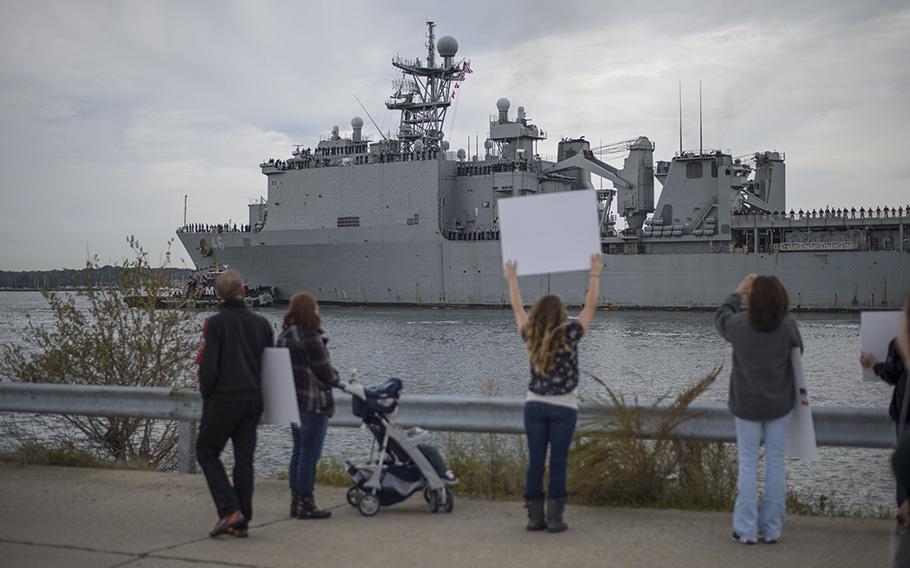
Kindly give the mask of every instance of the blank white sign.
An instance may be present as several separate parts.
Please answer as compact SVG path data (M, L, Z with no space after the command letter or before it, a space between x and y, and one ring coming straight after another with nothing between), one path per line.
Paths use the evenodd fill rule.
M299 424L300 420L290 356L289 350L285 348L266 348L263 355L261 375L264 409L260 422L287 426L294 422Z
M861 349L863 353L870 353L874 355L878 362L884 362L887 354L888 344L897 336L901 323L901 311L875 311L873 312L861 312ZM863 379L868 381L876 380L876 376L871 368L863 370Z
M590 255L601 253L597 202L595 190L581 190L538 195L515 197L498 200L502 261L516 260L518 275L527 275L585 270L590 269Z
M808 389L801 360L801 351L799 347L791 349L791 361L795 377L796 403L791 414L785 453L786 457L793 457L814 460L818 458L815 431L810 406L802 404L802 396L798 389L805 389L808 394Z

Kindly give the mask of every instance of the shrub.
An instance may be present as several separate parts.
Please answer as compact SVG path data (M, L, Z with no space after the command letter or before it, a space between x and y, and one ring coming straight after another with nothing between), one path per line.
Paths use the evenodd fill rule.
M0 373L11 380L42 383L145 387L177 387L190 385L196 337L193 314L180 310L160 310L155 307L158 300L170 294L171 285L170 276L162 269L170 263L169 251L159 267L150 266L147 254L132 236L128 241L135 256L121 263L119 286L95 283L91 271L99 266L97 260L89 263L85 285L73 293L62 293L44 289L42 293L50 308L53 324L41 327L30 320L24 335L25 345L6 345L0 364ZM82 436L71 436L70 443L75 446L85 442L92 451L120 463L143 462L155 467L171 467L175 464L176 424L172 422L130 417L96 417L65 415L63 420Z
M720 370L716 368L677 395L656 420L654 410L668 400L668 396L661 397L650 407L639 407L637 399L631 405L594 376L596 381L604 387L605 395L601 398L611 408L609 412L592 420L594 431L577 434L575 447L570 454L570 491L574 500L595 504L611 504L716 509L729 507L735 494L736 472L736 456L730 445L677 440L673 436L675 428L699 414L688 410L691 403L715 381Z

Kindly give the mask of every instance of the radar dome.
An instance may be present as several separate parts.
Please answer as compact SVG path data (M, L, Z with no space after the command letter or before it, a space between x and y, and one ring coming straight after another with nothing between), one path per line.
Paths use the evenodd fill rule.
M489 150L493 147L493 143L492 140L487 139L486 141L485 139L484 145L485 149Z
M442 36L437 43L437 50L440 55L444 57L451 57L455 56L458 50L458 43L455 38L448 36Z
M450 143L447 141L443 140L441 143L441 149L444 151L448 151L450 147Z
M507 98L503 97L496 102L497 109L500 111L508 111L510 107L510 102Z
M419 139L414 141L413 145L414 151L418 152L422 151L424 147L424 144L422 140Z
M459 149L457 152L457 156L459 160L464 160L466 157L466 153L464 149Z
M351 121L351 126L354 128L362 128L364 123L363 119L359 117L354 117Z

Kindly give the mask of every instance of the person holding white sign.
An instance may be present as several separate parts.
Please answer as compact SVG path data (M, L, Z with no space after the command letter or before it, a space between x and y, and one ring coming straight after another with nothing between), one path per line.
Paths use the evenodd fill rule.
M897 340L896 338L889 341L886 357L884 361L879 362L873 353L861 353L860 362L862 367L872 369L875 375L888 384L894 387L889 407L889 416L895 423L898 443L906 426L906 407L903 402L905 397L907 372L899 352Z
M205 477L220 518L210 533L211 538L226 534L245 538L248 533L248 524L252 518L252 500L254 485L253 460L256 446L257 426L263 411L263 399L261 381L261 365L264 350L273 344L273 330L267 320L246 307L244 300L244 286L240 274L234 270L225 270L215 280L215 291L222 301L218 313L205 321L199 356L199 386L203 402L202 414L196 446L197 458ZM228 480L220 455L229 439L232 443L234 456L233 484Z
M575 391L579 377L577 351L577 344L590 325L596 309L602 260L599 254L590 256L590 274L585 304L577 320L568 320L564 303L558 295L547 295L536 299L529 314L524 309L517 278L517 263L511 260L505 263L505 276L508 282L511 305L517 326L529 354L531 379L526 399L524 419L529 455L525 494L528 517L527 530L536 531L562 532L569 528L562 518L567 500L567 470L569 449L576 425L578 404ZM550 472L548 493L544 493L544 477L548 445L550 452ZM543 508L546 499L546 514Z
M715 325L719 335L732 344L733 356L728 405L735 418L738 456L737 494L733 517L733 539L744 544L756 544L760 538L767 543L778 542L786 515L786 496L785 455L791 411L796 403L796 391L791 351L795 346L802 350L802 340L796 323L788 313L788 294L777 277L749 274L724 302L715 315ZM766 473L764 496L760 515L757 506L757 481L759 465L759 447L763 437L765 444ZM742 302L748 297L748 311L743 311Z
M910 565L910 511L910 500L905 495L899 505L897 516L898 528L898 541L895 551L894 566L901 567ZM892 467L899 487L910 487L910 436L904 435L892 457ZM900 357L905 366L910 365L910 294L904 304L901 322L895 342Z
M317 466L324 445L329 419L334 413L333 387L348 390L349 386L342 383L336 370L333 366L326 345L329 339L324 337L316 299L311 293L303 292L291 296L277 345L289 349L300 416L300 424L292 424L293 449L289 469L289 484L291 491L290 515L300 519L323 519L331 516L331 511L318 509L313 495Z

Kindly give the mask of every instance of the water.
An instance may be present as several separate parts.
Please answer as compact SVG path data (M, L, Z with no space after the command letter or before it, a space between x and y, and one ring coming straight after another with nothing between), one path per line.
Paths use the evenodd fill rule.
M502 395L522 395L526 389L528 362L509 309L453 309L323 306L321 314L333 361L344 377L355 366L363 383L372 384L395 375L405 381L405 393L481 395L486 382L492 381ZM730 348L714 332L713 314L699 312L623 311L597 313L594 324L579 346L580 368L603 379L613 390L629 398L651 399L681 390L719 364L729 370ZM796 314L805 345L804 365L813 404L821 406L887 407L892 389L883 383L863 383L859 371L859 316L855 314ZM806 495L827 495L846 508L870 510L892 506L894 491L887 450L820 448L820 460L808 464L792 459L788 464L788 483ZM0 344L20 344L27 313L37 325L50 322L50 313L39 293L13 292L0 294ZM263 427L256 465L260 472L273 475L286 467L291 438L284 428ZM370 446L367 432L349 429L331 429L325 454L343 458L359 454ZM728 370L702 397L703 401L726 402ZM578 390L581 399L596 397L603 389L591 380L582 380ZM285 310L280 307L260 310L277 328Z

